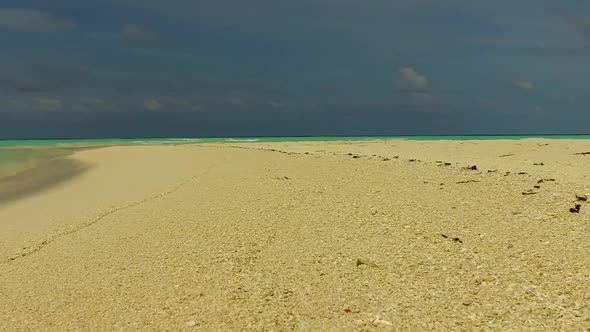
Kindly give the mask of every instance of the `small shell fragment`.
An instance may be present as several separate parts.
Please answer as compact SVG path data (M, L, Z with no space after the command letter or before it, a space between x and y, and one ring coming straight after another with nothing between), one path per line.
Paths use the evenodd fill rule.
M366 259L358 258L356 262L356 266L365 265L369 267L378 267L375 263L371 261Z

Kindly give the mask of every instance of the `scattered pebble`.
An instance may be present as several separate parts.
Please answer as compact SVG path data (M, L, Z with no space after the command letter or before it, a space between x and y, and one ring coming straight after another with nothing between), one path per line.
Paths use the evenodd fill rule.
M378 316L373 320L373 324L375 325L379 324L388 326L392 326L393 324L392 322L380 319L380 317Z
M471 166L468 166L467 169L472 170L477 170L477 166L475 165Z
M540 186L539 185L535 185L534 188L536 189L540 189Z
M588 196L586 195L576 195L576 199L579 201L588 201Z
M189 321L184 325L187 327L192 327L196 326L196 321L192 320L190 321Z
M581 152L579 153L574 153L574 155L590 155L590 152Z
M537 166L544 166L544 163L540 162L542 163L535 163L532 165Z
M499 156L500 157L506 157L513 156L516 154L507 154Z

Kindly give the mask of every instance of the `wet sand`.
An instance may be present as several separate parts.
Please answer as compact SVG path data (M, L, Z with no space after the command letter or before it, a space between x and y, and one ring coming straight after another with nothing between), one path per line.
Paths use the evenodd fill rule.
M332 330L336 331L379 330L407 331L426 330L547 330L585 330L590 324L590 203L575 198L590 194L590 155L579 154L590 150L590 141L533 139L517 141L407 141L210 144L183 146L113 147L76 153L72 158L91 167L71 181L60 183L45 191L0 207L0 330ZM568 211L579 203L579 212Z
M10 202L29 197L39 192L46 190L61 183L72 179L81 172L85 171L89 167L76 160L65 158L58 158L42 162L33 167L21 171L16 174L0 178L0 206L4 205Z

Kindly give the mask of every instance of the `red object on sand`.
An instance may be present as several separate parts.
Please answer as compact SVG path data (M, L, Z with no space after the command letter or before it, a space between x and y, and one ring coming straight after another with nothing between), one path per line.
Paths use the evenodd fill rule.
M344 311L348 314L352 312L352 310L350 309L345 309Z

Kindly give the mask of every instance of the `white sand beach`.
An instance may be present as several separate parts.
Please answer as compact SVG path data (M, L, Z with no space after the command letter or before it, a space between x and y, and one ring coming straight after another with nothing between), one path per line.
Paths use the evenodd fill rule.
M191 330L212 331L365 331L380 330L403 331L445 330L558 331L586 330L590 325L590 203L582 199L590 194L590 153L590 140L529 139L482 141L401 141L243 143L106 147L78 152L67 158L84 166L84 171L66 180L0 205L0 331L77 331L81 330L168 331ZM578 205L579 212L569 212Z

